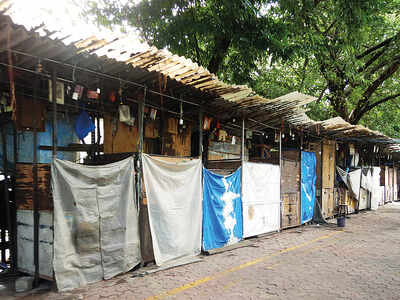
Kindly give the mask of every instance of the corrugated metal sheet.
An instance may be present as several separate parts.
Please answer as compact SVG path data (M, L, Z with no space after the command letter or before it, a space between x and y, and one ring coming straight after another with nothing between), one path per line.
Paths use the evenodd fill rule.
M15 51L19 51L15 64L31 69L37 62L38 57L77 66L151 87L157 89L160 78L165 81L165 85L176 95L184 95L185 99L204 107L222 120L240 116L247 117L247 128L258 130L269 126L280 127L282 120L293 126L314 130L320 135L340 139L367 139L371 142L378 142L385 143L388 150L393 151L400 151L400 147L393 140L382 134L359 125L351 125L339 117L320 122L314 122L305 114L304 105L314 101L314 97L295 92L273 99L268 99L256 94L252 89L244 85L230 85L221 81L206 69L188 59L173 54L166 50L162 50L152 47L145 51L137 53L133 48L129 37L117 37L109 41L92 36L67 45L63 43L64 38L52 38L55 32L48 29L42 24L30 30L21 25L14 24L10 17L5 14L11 1L0 0L0 41L5 46L9 29L12 36L11 48ZM71 77L71 69L67 75ZM32 56L23 55L24 52Z
M47 29L42 25L28 31L24 26L14 24L8 15L0 14L0 41L5 45L9 29L12 37L11 48L18 54L14 65L32 69L37 62L38 57L90 69L105 74L118 77L150 87L154 87L159 80L160 74L167 79L166 86L173 91L175 95L184 95L192 101L210 108L212 112L221 117L246 116L250 125L255 129L265 128L265 125L278 127L283 119L291 125L311 124L302 107L316 98L296 92L274 99L268 99L256 94L252 89L244 85L230 85L221 81L206 69L188 59L174 55L166 50L162 50L152 47L145 52L134 53L129 38L119 38L109 41L92 36L65 46L62 38L50 38L55 32ZM6 6L6 1L0 1L0 8Z
M395 152L400 151L400 146L396 140L389 137L378 131L375 131L361 125L353 125L347 122L340 117L336 117L330 119L318 122L313 122L315 123L308 128L312 128L316 131L319 131L321 136L327 136L333 139L345 141L349 141L382 144L387 152Z

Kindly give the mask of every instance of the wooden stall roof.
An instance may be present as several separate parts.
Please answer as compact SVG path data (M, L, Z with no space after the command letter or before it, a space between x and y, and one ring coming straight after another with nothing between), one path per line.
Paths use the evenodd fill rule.
M22 25L16 25L6 13L9 1L0 1L0 40L5 46L9 30L12 37L11 48L19 58L15 63L15 67L33 68L37 62L38 57L71 66L76 66L123 79L151 88L157 86L161 75L169 90L172 90L175 95L181 95L186 99L205 108L205 112L211 112L222 120L240 116L247 118L249 127L256 130L271 126L279 129L282 120L293 126L308 124L312 122L306 115L303 106L315 100L314 97L295 92L273 99L268 99L256 94L252 89L244 85L232 85L224 83L206 69L188 59L173 54L166 50L162 50L152 47L145 51L136 53L129 37L117 37L109 41L92 36L86 39L73 42L67 45L63 42L68 36L67 31L64 38L53 38L56 32L46 28L43 24L29 30Z

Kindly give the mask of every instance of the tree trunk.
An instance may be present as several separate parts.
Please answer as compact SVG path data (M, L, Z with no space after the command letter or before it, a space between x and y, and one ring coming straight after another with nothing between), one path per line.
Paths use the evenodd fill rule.
M211 73L216 74L218 71L223 61L223 60L227 54L231 41L231 39L227 37L220 38L216 37L215 40L215 44L213 52L210 60L208 65L208 69Z

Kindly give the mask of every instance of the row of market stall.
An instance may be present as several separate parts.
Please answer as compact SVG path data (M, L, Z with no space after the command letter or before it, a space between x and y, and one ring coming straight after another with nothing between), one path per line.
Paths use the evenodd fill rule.
M312 120L305 115L304 105L314 101L314 97L294 92L275 99L262 98L246 86L227 85L203 68L186 59L154 48L135 54L127 40L104 41L92 37L66 45L59 39L51 38L51 32L40 27L29 30L13 23L7 15L0 14L0 39L7 46L0 57L0 103L2 192L1 205L1 261L6 273L14 274L18 271L34 275L36 284L40 278L55 280L60 290L66 290L111 277L130 270L138 264L155 261L158 265L238 242L242 239L336 216L339 205L344 205L349 213L397 200L397 143L392 139L362 126L351 125L339 118L318 122Z

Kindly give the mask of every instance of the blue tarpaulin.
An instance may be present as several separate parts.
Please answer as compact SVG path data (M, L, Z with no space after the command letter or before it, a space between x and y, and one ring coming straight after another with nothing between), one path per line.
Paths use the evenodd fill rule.
M241 183L241 167L231 175L225 176L216 174L204 168L203 169L203 247L205 251L226 246L237 242L241 240L243 235L242 214Z
M301 222L302 224L309 221L313 218L315 199L315 194L316 186L315 188L316 176L316 156L314 152L306 152L302 151L301 154Z

